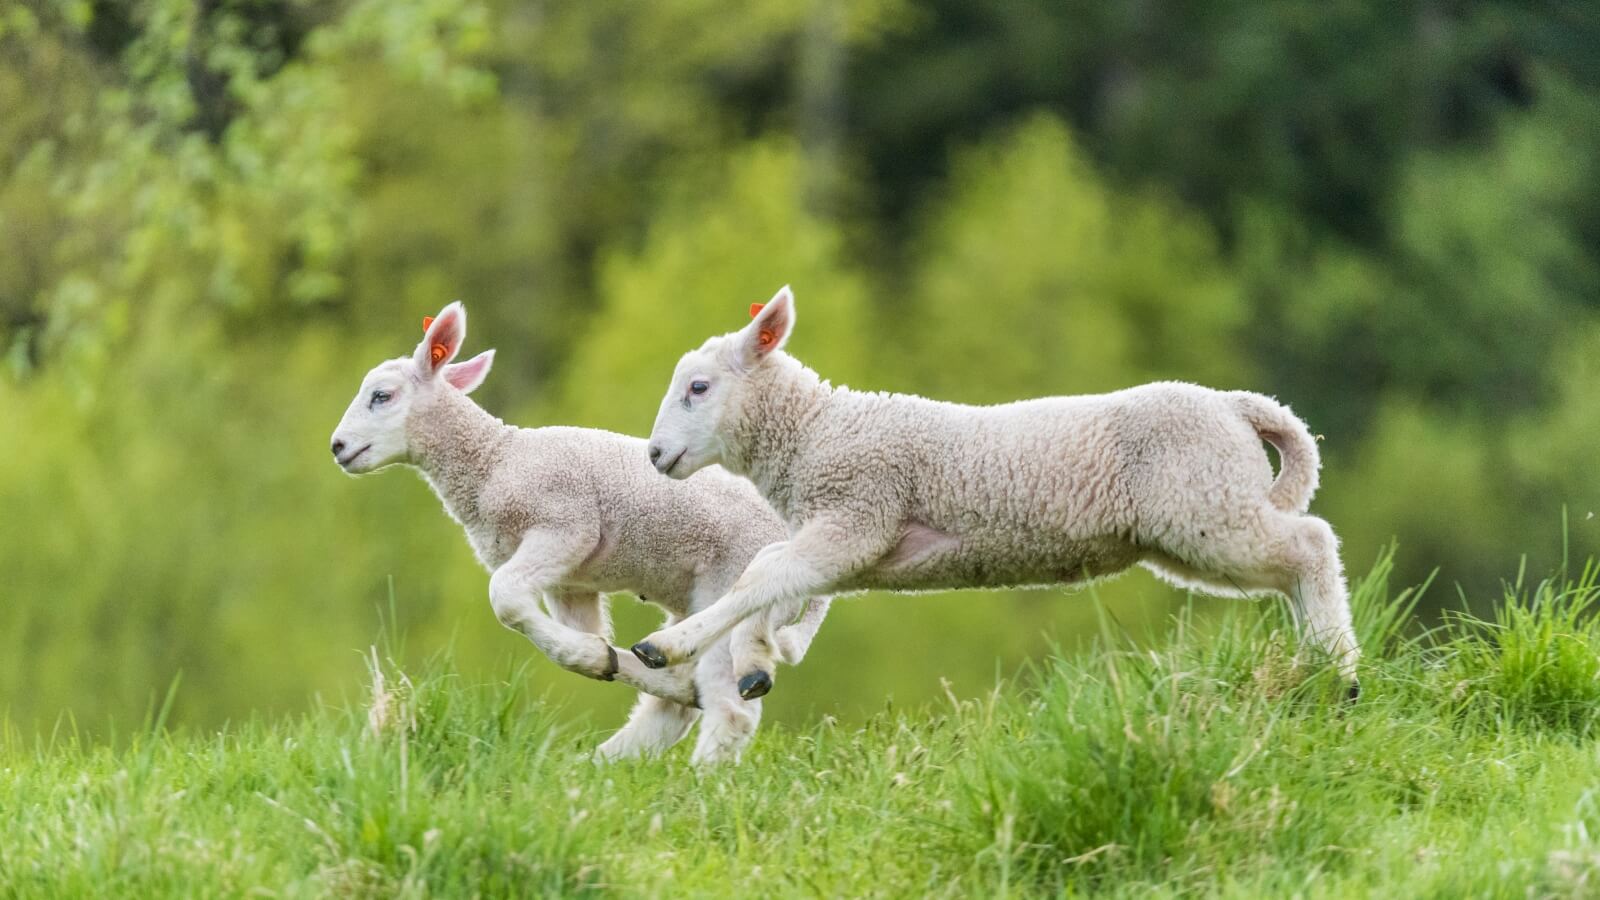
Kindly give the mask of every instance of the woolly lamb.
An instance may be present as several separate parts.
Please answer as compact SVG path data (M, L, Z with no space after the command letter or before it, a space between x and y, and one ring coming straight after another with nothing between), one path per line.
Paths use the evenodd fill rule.
M714 338L681 358L656 420L647 452L658 470L680 480L715 462L750 479L789 525L790 539L761 553L719 602L633 646L644 664L657 668L693 658L746 616L791 608L808 595L874 589L911 591L1071 583L1119 572L1138 562L1179 586L1218 595L1283 594L1290 598L1304 634L1333 657L1355 696L1358 652L1335 535L1325 521L1305 513L1318 481L1319 451L1303 423L1284 406L1253 392L1221 392L1183 383L1155 383L1103 395L1046 398L986 407L965 406L911 396L836 389L782 350L795 322L794 300L787 286L741 331ZM771 680L759 660L735 659L742 694L762 694ZM1275 445L1282 461L1276 481L1262 440Z
M728 640L713 645L693 672L653 672L609 645L610 621L603 592L630 590L667 610L669 623L722 597L759 549L784 537L783 524L748 483L720 470L710 469L680 484L660 477L645 463L645 441L598 430L559 427L522 429L506 425L466 397L488 375L494 350L453 365L466 331L466 311L454 302L433 319L412 356L383 362L369 372L332 437L331 452L346 473L363 474L398 462L417 468L461 526L480 561L492 572L489 590L493 610L504 625L523 634L561 667L592 678L621 681L643 692L626 725L598 748L602 759L661 753L685 735L704 707L705 716L693 758L696 762L736 761L759 722L760 706L737 695ZM790 663L799 662L827 611L827 599L809 602L799 622L774 632L760 617L731 637L744 643L739 656L769 667L775 654Z

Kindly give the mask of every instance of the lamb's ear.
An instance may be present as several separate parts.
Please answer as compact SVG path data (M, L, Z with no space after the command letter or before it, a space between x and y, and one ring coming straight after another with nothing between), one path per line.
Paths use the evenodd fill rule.
M419 372L425 376L438 373L456 356L464 340L466 332L466 312L458 300L449 304L425 326L425 337L414 352L414 360Z
M479 354L466 362L447 365L443 370L443 375L446 381L464 393L470 393L483 383L492 366L495 351L491 349Z
M752 307L752 320L740 333L740 346L745 363L753 365L772 352L783 347L793 329L795 318L793 292L786 284L767 304Z

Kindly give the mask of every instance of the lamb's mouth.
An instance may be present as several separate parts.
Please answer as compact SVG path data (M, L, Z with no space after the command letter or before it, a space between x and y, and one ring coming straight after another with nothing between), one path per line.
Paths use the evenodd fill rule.
M670 475L672 471L681 460L687 452L687 448L684 448L664 467L660 469L662 474Z
M372 444L369 443L351 454L347 457L337 460L338 464L343 468L346 468L359 457L371 448Z

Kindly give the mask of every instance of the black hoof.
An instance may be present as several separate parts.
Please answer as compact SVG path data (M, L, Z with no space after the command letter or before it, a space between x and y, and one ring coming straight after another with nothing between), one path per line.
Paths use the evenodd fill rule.
M739 693L742 699L747 700L757 699L766 695L772 689L772 680L769 674L764 671L757 670L741 678L738 684Z
M1354 703L1359 699L1360 693L1360 685L1358 681L1353 681L1349 686L1347 696L1347 702Z
M631 651L646 667L653 669L665 668L668 664L668 660L663 653L648 641L643 641L632 646Z

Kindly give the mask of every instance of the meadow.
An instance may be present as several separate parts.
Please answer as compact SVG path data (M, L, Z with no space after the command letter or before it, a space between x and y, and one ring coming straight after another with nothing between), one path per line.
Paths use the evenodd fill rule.
M1598 893L1600 648L1592 568L1600 540L1600 4L986 0L652 0L0 0L0 896L853 895L1583 896ZM1140 572L1067 596L1056 590L868 596L836 604L804 667L781 670L752 752L738 770L693 772L683 748L656 762L596 768L584 756L625 715L629 691L563 674L493 618L483 570L424 483L398 471L352 481L329 460L329 435L368 368L413 349L422 317L459 298L472 315L465 353L499 351L477 401L507 422L647 432L676 359L788 282L803 311L788 349L834 383L977 403L1107 391L1166 378L1268 394L1291 406L1318 437L1324 468L1312 510L1338 532L1368 654L1360 703L1345 705L1315 659L1298 660L1281 604L1192 599ZM615 635L624 647L655 629L657 613L619 599Z
M1025 896L1029 895L1395 897L1590 896L1600 885L1600 798L1595 737L1600 721L1600 628L1596 564L1540 582L1513 579L1494 619L1455 615L1427 632L1413 629L1417 590L1392 588L1387 558L1353 586L1359 630L1367 650L1360 702L1344 703L1336 677L1296 651L1281 603L1235 604L1215 616L1185 609L1155 643L1135 643L1108 612L1092 647L1051 657L988 691L845 723L829 718L764 731L740 767L695 771L683 746L659 760L597 767L587 756L598 736L532 693L521 665L485 681L461 678L446 653L409 672L375 647L364 674L368 695L284 718L255 718L214 730L166 727L162 706L116 745L78 740L67 723L45 736L7 735L0 764L0 892L9 897L128 896Z

